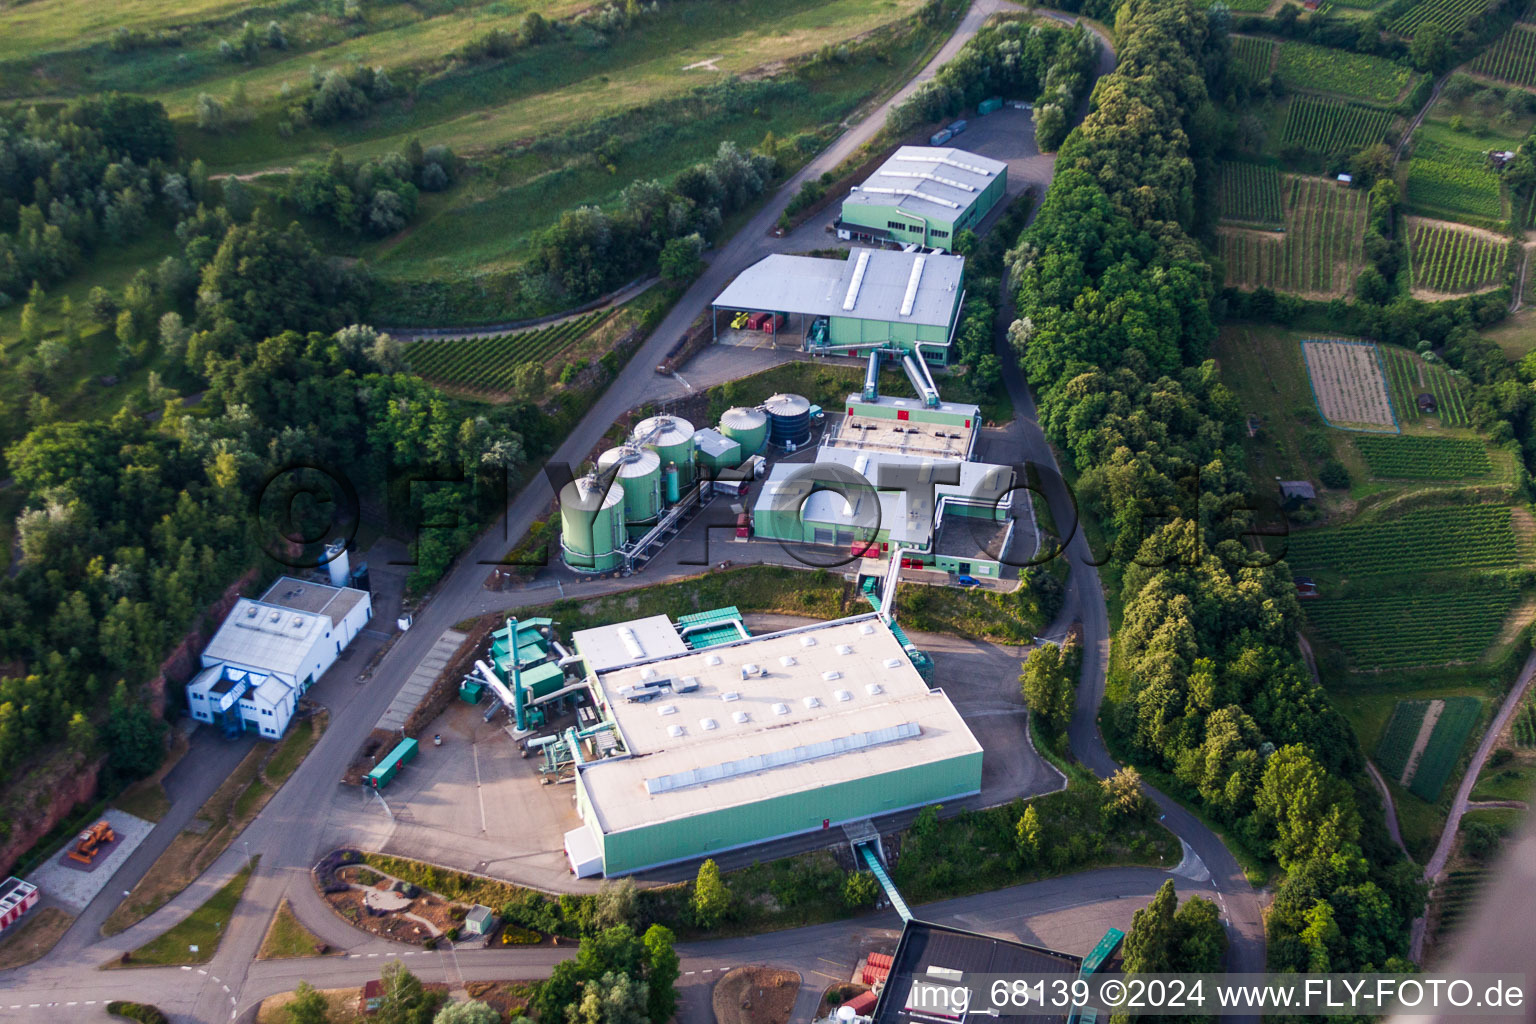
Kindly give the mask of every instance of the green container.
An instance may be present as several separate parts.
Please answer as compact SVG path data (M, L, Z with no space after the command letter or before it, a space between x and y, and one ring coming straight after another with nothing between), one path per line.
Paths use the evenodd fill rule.
M416 739L408 738L401 741L366 777L365 782L370 788L379 789L385 788L398 773L401 766L414 758L419 750Z
M567 565L579 571L603 572L618 568L623 558L620 549L626 538L624 507L626 491L616 483L604 493L603 485L592 477L575 479L560 491L562 556Z
M476 682L463 682L460 687L460 699L472 705L478 704L484 689L484 684Z
M655 451L627 445L607 450L598 459L599 476L603 478L616 471L618 484L622 487L624 496L623 508L626 524L631 526L652 523L658 518L661 508L661 460Z
M1000 97L994 97L982 101L977 107L978 115L987 115L1000 109L1003 102Z
M631 434L630 441L633 446L648 448L656 452L662 465L673 463L677 466L679 489L685 490L691 487L695 478L694 459L694 427L689 421L677 416L663 415L648 418L637 424ZM669 496L669 502L677 500Z

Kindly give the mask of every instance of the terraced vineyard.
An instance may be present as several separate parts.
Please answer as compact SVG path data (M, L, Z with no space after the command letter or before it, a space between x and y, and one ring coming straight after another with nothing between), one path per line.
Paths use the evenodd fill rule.
M1475 73L1530 88L1536 88L1536 31L1530 27L1517 24L1501 35L1493 44L1470 63L1469 70Z
M512 390L513 376L518 366L526 362L547 363L585 335L606 323L614 314L614 310L600 310L545 328L494 337L415 342L406 349L406 356L413 372L431 381L488 394L505 394Z
M1458 926L1464 917L1474 909L1487 876L1485 869L1478 867L1450 871L1441 885L1438 900L1439 909L1435 931L1437 936Z
M1251 82L1260 82L1269 75L1272 66L1275 43L1270 40L1244 36L1232 36L1231 65L1238 75Z
M1487 226L1499 224L1504 214L1499 176L1487 167L1484 156L1477 150L1451 145L1432 137L1415 137L1407 180L1407 201L1412 210L1430 216L1442 215L1451 220L1468 218L1467 222Z
M1444 707L1418 763L1416 771L1409 786L1410 792L1429 803L1434 803L1456 766L1468 737L1480 714L1482 704L1476 697L1444 697Z
M1409 36L1426 23L1433 22L1453 35L1461 30L1471 18L1483 12L1489 5L1489 0L1421 0L1391 20L1388 26L1389 31L1404 36Z
M1470 421L1462 386L1443 366L1436 364L1421 364L1415 356L1396 346L1384 345L1379 347L1383 355L1392 401L1400 422L1415 423L1424 418L1416 402L1418 394L1429 393L1434 397L1437 409L1435 413L1443 426L1467 426Z
M1454 591L1417 589L1407 593L1370 592L1306 602L1306 617L1322 639L1338 647L1354 669L1366 671L1436 665L1479 660L1498 636L1503 623L1518 599L1518 590L1512 582L1499 577L1475 575L1459 582Z
M1334 570L1348 577L1401 574L1407 564L1416 572L1514 567L1520 563L1509 506L1484 504L1419 510L1385 522L1358 522L1343 526L1294 532L1288 539L1286 559L1295 567L1311 571Z
M1441 293L1456 294L1480 291L1497 286L1503 280L1508 254L1508 245L1477 233L1449 225L1421 222L1413 225L1409 240L1409 253L1412 287Z
M1485 445L1476 440L1408 435L1372 435L1362 434L1352 438L1374 477L1386 479L1434 480L1456 480L1487 475L1493 468Z
M1376 763L1389 778L1400 779L1413 749L1429 704L1428 700L1404 700L1396 702L1392 715L1384 731L1375 756Z
M1298 95L1290 104L1282 133L1282 145L1287 147L1298 146L1312 153L1327 154L1356 151L1382 141L1393 117L1387 110L1321 97Z
M1218 248L1226 269L1226 284L1241 288L1267 287L1280 291L1330 297L1350 293L1363 261L1363 239L1368 213L1365 194L1316 177L1294 176L1284 179L1282 194L1285 198L1285 233L1278 237L1231 230L1221 231Z
M1536 748L1536 704L1532 704L1535 699L1528 697L1513 717L1512 728L1512 736L1516 746L1523 749Z
M1418 76L1414 71L1393 61L1305 43L1288 41L1281 44L1277 72L1285 84L1292 89L1326 92L1371 103L1393 105L1399 96Z
M1223 220L1238 223L1278 227L1282 225L1284 219L1281 192L1281 176L1276 168L1243 163L1223 163L1221 167L1221 215Z

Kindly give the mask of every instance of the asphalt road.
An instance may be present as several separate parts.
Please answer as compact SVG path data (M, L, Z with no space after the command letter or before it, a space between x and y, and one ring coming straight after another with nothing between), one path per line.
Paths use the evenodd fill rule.
M402 682L442 632L483 599L484 562L496 561L547 507L553 494L541 478L515 497L503 518L459 561L370 677L331 697L332 724L310 756L236 844L187 890L151 917L119 936L59 950L39 964L4 974L0 1010L19 1019L54 1021L65 1007L71 1019L106 1018L100 1004L115 997L155 1001L179 1020L206 1022L231 1019L266 995L291 989L301 977L323 987L353 984L376 975L380 960L408 951L361 935L334 916L315 894L307 870L326 848L323 812L339 795L338 777ZM877 131L887 111L947 62L993 12L1013 7L1004 0L977 0L942 49L920 74L793 177L736 236L714 253L705 271L552 457L553 463L578 463L631 403L667 347L735 274L779 247L768 233L783 206L807 179L835 166ZM1027 938L1048 925L1037 940L1084 953L1102 931L1092 910L1113 907L1119 920L1146 900L1167 875L1160 871L1111 869L926 907L924 917ZM707 1021L707 983L730 966L767 961L787 963L808 979L795 1018L807 1020L823 981L847 975L851 953L873 936L894 940L896 920L889 916L683 947L685 1020ZM246 847L262 859L211 963L202 969L151 969L99 972L95 967L165 931L201 903L244 862ZM1255 970L1263 961L1258 899L1217 837L1171 801L1149 792L1193 853L1180 890L1208 888L1226 910L1233 939L1232 969ZM1068 545L1074 568L1066 613L1082 620L1089 647L1071 739L1076 756L1102 775L1115 769L1093 720L1103 689L1109 623L1097 577L1080 534ZM407 962L425 979L457 986L465 980L542 976L567 950L415 952ZM257 962L254 958L273 910L287 897L304 923L348 955L320 960ZM1035 423L1033 404L1010 358L1002 360L1018 414L1013 429L1021 431L1032 460L1052 467L1054 457ZM1057 487L1048 496L1058 522L1070 522L1067 494ZM1113 67L1113 53L1103 39L1099 73Z

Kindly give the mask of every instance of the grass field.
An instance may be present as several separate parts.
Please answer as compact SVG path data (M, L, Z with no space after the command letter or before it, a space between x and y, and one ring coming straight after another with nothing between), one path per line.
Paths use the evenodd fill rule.
M1503 283L1509 249L1508 243L1478 232L1442 223L1415 221L1409 225L1408 244L1412 288L1443 294L1463 294L1490 289Z
M1445 427L1462 427L1470 424L1469 399L1463 384L1449 373L1443 364L1425 362L1415 354L1398 346L1382 345L1380 349L1386 370L1394 408L1401 423L1412 424L1420 422L1425 416L1418 406L1418 395L1428 393L1434 397L1436 409L1432 414ZM1465 468L1472 476L1488 470L1469 464ZM1399 450L1415 452L1432 450L1408 446L1396 446ZM1441 472L1458 468L1451 465L1426 467ZM1384 455L1396 449L1390 445L1376 446ZM1453 450L1457 445L1441 445L1442 450Z
M1323 97L1299 95L1290 102L1281 136L1281 144L1285 147L1298 147L1317 154L1352 153L1383 140L1394 116L1380 108Z
M1460 480L1487 476L1493 468L1486 446L1478 440L1407 435L1362 435L1353 439L1374 476L1387 479L1414 480Z
M1284 224L1284 209L1281 192L1281 175L1274 167L1228 162L1221 165L1221 215L1224 222L1279 228Z
M162 966L208 963L216 953L224 933L224 926L228 925L243 893L258 855L200 906L171 929L130 953L125 965L142 966Z
M1416 133L1408 168L1406 198L1408 207L1415 213L1482 226L1495 226L1504 219L1501 183L1497 173L1488 168L1482 151L1485 147L1473 140L1429 126Z
M1449 697L1430 737L1409 787L1410 791L1430 804L1436 802L1445 783L1455 768L1468 738L1481 713L1483 703L1475 697Z
M1419 76L1409 68L1385 59L1294 41L1281 43L1277 71L1286 86L1293 90L1324 92L1369 103L1393 104Z
M1514 582L1498 576L1474 575L1454 581L1454 586L1429 586L1421 580L1399 592L1378 588L1358 589L1345 595L1306 602L1307 619L1322 638L1340 649L1351 668L1360 671L1407 668L1459 662L1472 662L1482 658L1499 635L1503 624L1520 596Z
M1536 29L1522 25L1515 25L1508 31L1502 34L1467 66L1469 71L1529 88L1536 88Z
M1225 228L1219 234L1219 251L1226 270L1226 284L1245 289L1262 287L1320 298L1350 294L1363 262L1363 239L1368 210L1365 194L1319 177L1287 176L1283 181L1285 231L1281 236Z
M1347 577L1401 574L1408 563L1416 573L1456 569L1481 569L1513 567L1521 561L1511 523L1510 507L1487 504L1424 509L1385 521L1359 521L1341 526L1295 532L1289 536L1287 559L1293 567L1314 572L1325 570Z

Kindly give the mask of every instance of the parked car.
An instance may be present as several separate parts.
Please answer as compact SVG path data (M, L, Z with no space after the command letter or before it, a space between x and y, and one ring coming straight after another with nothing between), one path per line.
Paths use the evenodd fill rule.
M956 584L962 587L972 587L981 585L980 581L969 575L962 574L957 577Z

